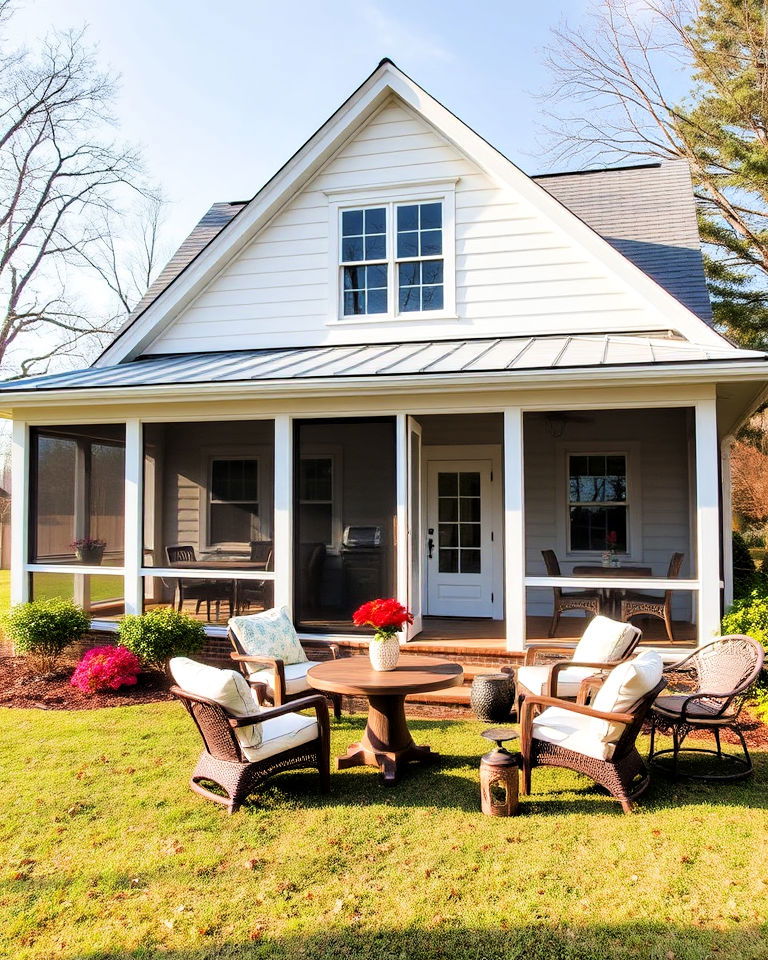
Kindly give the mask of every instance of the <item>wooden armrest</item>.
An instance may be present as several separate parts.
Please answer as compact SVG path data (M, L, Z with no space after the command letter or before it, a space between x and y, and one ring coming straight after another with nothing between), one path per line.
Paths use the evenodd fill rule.
M260 663L269 666L275 667L279 664L283 664L282 659L264 656L248 655L231 652L230 654L230 658L237 662L244 663Z
M265 722L278 716L314 708L316 712L324 712L327 716L328 706L325 697L319 694L314 694L294 700L276 707L266 709L255 715L244 717L229 717L229 725L234 728Z
M579 714L611 722L630 724L634 719L634 715L625 713L612 713L596 710L588 706L548 696L526 696L523 705L523 710L537 706L555 706Z
M567 661L560 661L551 665L549 669L549 674L544 688L545 695L554 697L557 696L557 686L559 674L565 670L572 667L583 668L610 669L616 664L607 664L603 662Z
M568 646L552 644L537 644L539 645L530 645L526 648L524 666L534 665L536 661L536 655L541 652L552 653L559 653L564 655L573 654L576 646Z
M329 643L319 640L307 640L303 639L300 641L303 648L312 648L320 650L329 651L331 655L331 659L339 659L340 655L340 650L337 644L333 643Z

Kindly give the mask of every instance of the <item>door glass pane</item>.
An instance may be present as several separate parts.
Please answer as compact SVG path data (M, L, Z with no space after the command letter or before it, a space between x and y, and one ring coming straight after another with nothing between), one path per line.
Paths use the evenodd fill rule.
M438 473L439 573L481 573L481 497L481 476L479 471L446 472Z

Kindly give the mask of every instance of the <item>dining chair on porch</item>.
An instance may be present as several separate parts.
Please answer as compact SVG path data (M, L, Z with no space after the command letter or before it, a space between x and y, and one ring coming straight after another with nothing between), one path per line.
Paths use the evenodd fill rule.
M566 591L559 587L553 587L553 614L549 629L548 636L553 637L556 631L562 612L569 610L583 610L587 614L598 615L601 610L601 597L597 591L582 590ZM553 577L558 577L562 575L558 559L554 550L541 550L548 576Z
M663 620L669 641L674 642L673 629L671 615L672 590L666 590L662 596L640 593L628 593L621 599L619 619L626 622L637 616L649 616ZM678 579L684 557L683 553L677 552L672 555L667 574L667 579Z
M207 621L211 621L211 603L215 605L216 620L219 619L221 602L228 603L230 618L234 612L233 583L227 580L207 580L177 578L176 583L176 596L178 596L178 611L182 612L185 600L196 601L195 614L199 613L202 603L206 604ZM192 545L176 545L165 547L167 563L171 566L177 563L197 563L196 551Z

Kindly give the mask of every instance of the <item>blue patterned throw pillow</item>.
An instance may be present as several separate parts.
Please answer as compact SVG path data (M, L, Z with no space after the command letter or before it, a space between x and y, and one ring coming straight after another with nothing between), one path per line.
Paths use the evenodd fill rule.
M229 624L245 653L252 656L265 656L283 660L285 664L303 663L308 660L286 608L274 608L258 614L233 618L229 620Z

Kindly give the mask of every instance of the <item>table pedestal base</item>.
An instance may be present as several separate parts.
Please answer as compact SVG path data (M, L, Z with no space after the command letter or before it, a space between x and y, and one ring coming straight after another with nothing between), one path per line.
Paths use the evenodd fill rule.
M405 697L397 695L369 696L369 711L366 729L360 742L351 744L344 756L337 758L338 770L364 765L378 767L384 784L394 784L407 763L415 761L421 762L428 761L437 755L427 746L416 746L407 725L404 708Z

